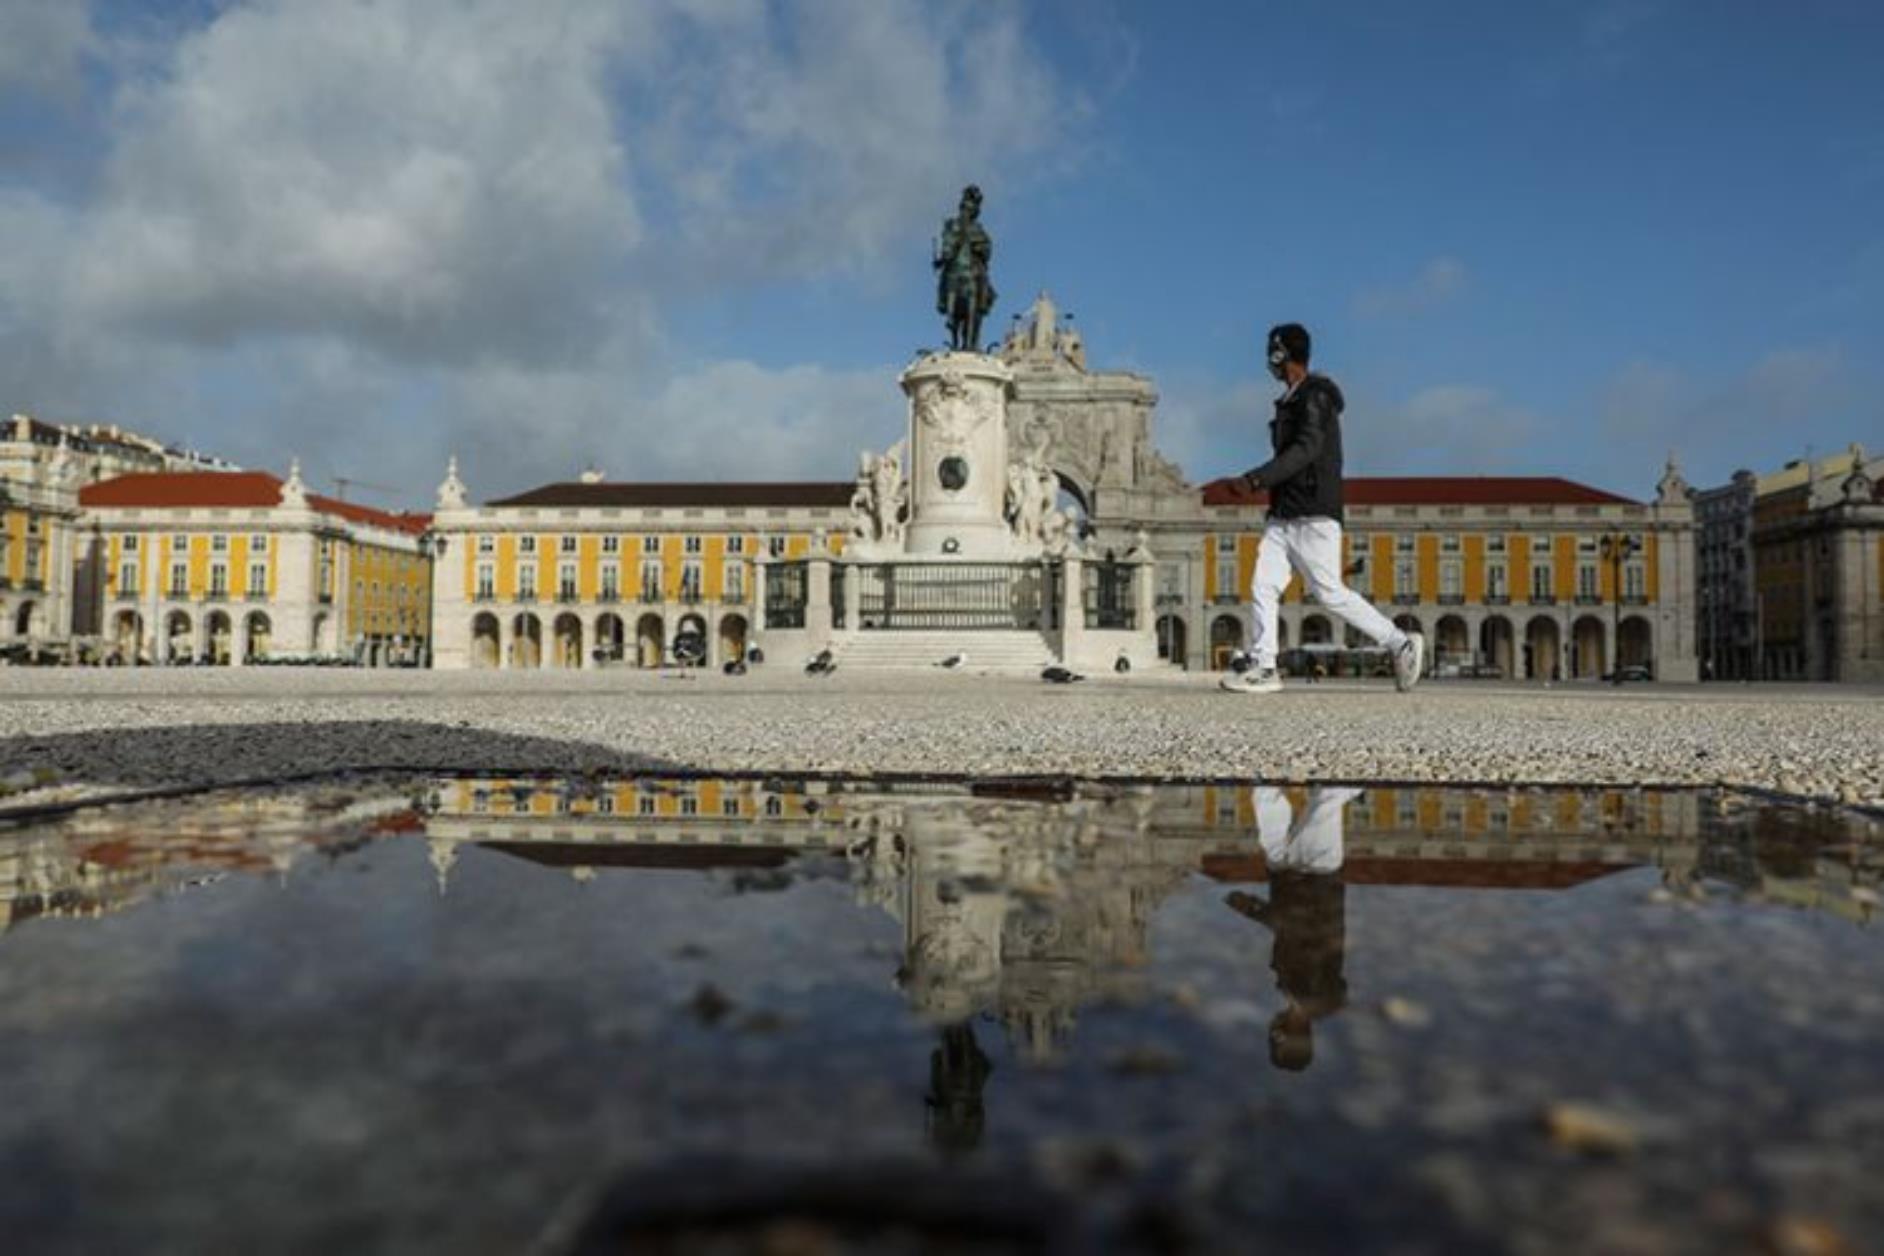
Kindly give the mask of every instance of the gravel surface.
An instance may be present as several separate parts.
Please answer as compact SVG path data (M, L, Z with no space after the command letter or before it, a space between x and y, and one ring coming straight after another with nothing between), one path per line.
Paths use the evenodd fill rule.
M1857 687L1508 685L1433 681L1404 696L1382 682L1297 683L1279 695L1225 695L1209 674L1096 678L1063 687L1023 678L936 673L843 673L820 679L780 667L738 677L618 671L586 674L461 672L0 670L0 796L0 807L65 791L221 783L341 769L626 770L959 775L1068 774L1088 777L1322 779L1730 786L1884 808L1884 690Z

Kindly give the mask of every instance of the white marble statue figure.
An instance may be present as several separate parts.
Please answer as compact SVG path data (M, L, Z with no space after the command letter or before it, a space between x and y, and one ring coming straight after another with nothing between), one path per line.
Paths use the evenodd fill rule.
M879 539L879 516L877 511L875 486L877 456L866 451L860 454L859 467L854 491L850 501L849 535L855 541L869 543Z
M901 543L906 526L905 511L908 493L902 470L904 442L899 441L877 460L872 479L878 538L886 542Z
M1008 475L1006 511L1014 537L1023 542L1033 542L1039 539L1041 523L1037 483L1030 460L1009 463Z

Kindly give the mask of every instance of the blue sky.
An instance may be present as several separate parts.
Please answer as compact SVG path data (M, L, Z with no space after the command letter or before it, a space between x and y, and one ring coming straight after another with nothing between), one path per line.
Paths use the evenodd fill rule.
M0 402L49 417L120 421L278 469L289 457L423 501L449 451L463 456L474 493L493 496L597 462L618 478L844 476L861 445L888 446L901 423L894 368L941 336L930 311L929 240L964 180L981 182L996 243L997 327L1042 287L1079 316L1094 365L1146 371L1161 385L1159 442L1201 481L1256 460L1270 389L1257 360L1263 328L1287 318L1312 326L1321 364L1347 388L1350 468L1356 472L1561 474L1645 496L1672 448L1696 484L1859 440L1884 446L1884 18L1873 3L1394 4L799 3L405 0L152 5L11 0L0 4Z

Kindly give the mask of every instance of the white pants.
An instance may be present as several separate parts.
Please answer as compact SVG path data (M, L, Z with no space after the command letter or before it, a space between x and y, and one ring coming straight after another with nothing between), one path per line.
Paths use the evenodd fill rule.
M1358 630L1377 644L1396 650L1405 644L1407 635L1343 582L1341 563L1341 523L1327 518L1269 520L1260 543L1252 579L1250 656L1259 670L1276 666L1279 602L1293 570L1302 574L1305 585L1324 608Z
M1365 791L1352 787L1315 788L1310 792L1302 816L1296 817L1285 793L1277 787L1258 786L1255 795L1258 835L1269 869L1319 873L1339 872L1344 862L1344 808Z

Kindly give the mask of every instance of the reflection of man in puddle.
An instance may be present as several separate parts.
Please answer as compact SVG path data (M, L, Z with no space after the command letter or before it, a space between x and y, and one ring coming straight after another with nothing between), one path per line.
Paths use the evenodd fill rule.
M1313 1061L1313 1022L1346 1006L1345 955L1345 886L1341 873L1344 858L1342 814L1346 804L1364 791L1353 788L1313 789L1299 818L1280 789L1260 786L1256 791L1257 823L1268 872L1268 900L1237 891L1228 895L1227 905L1270 929L1273 937L1271 965L1286 1004L1270 1024L1269 1039L1271 1062L1277 1067L1300 1072Z
M980 1048L971 1023L964 1021L941 1028L941 1042L931 1055L931 1086L925 1097L928 1134L936 1148L947 1156L972 1151L981 1141L985 1120L982 1092L993 1066Z

